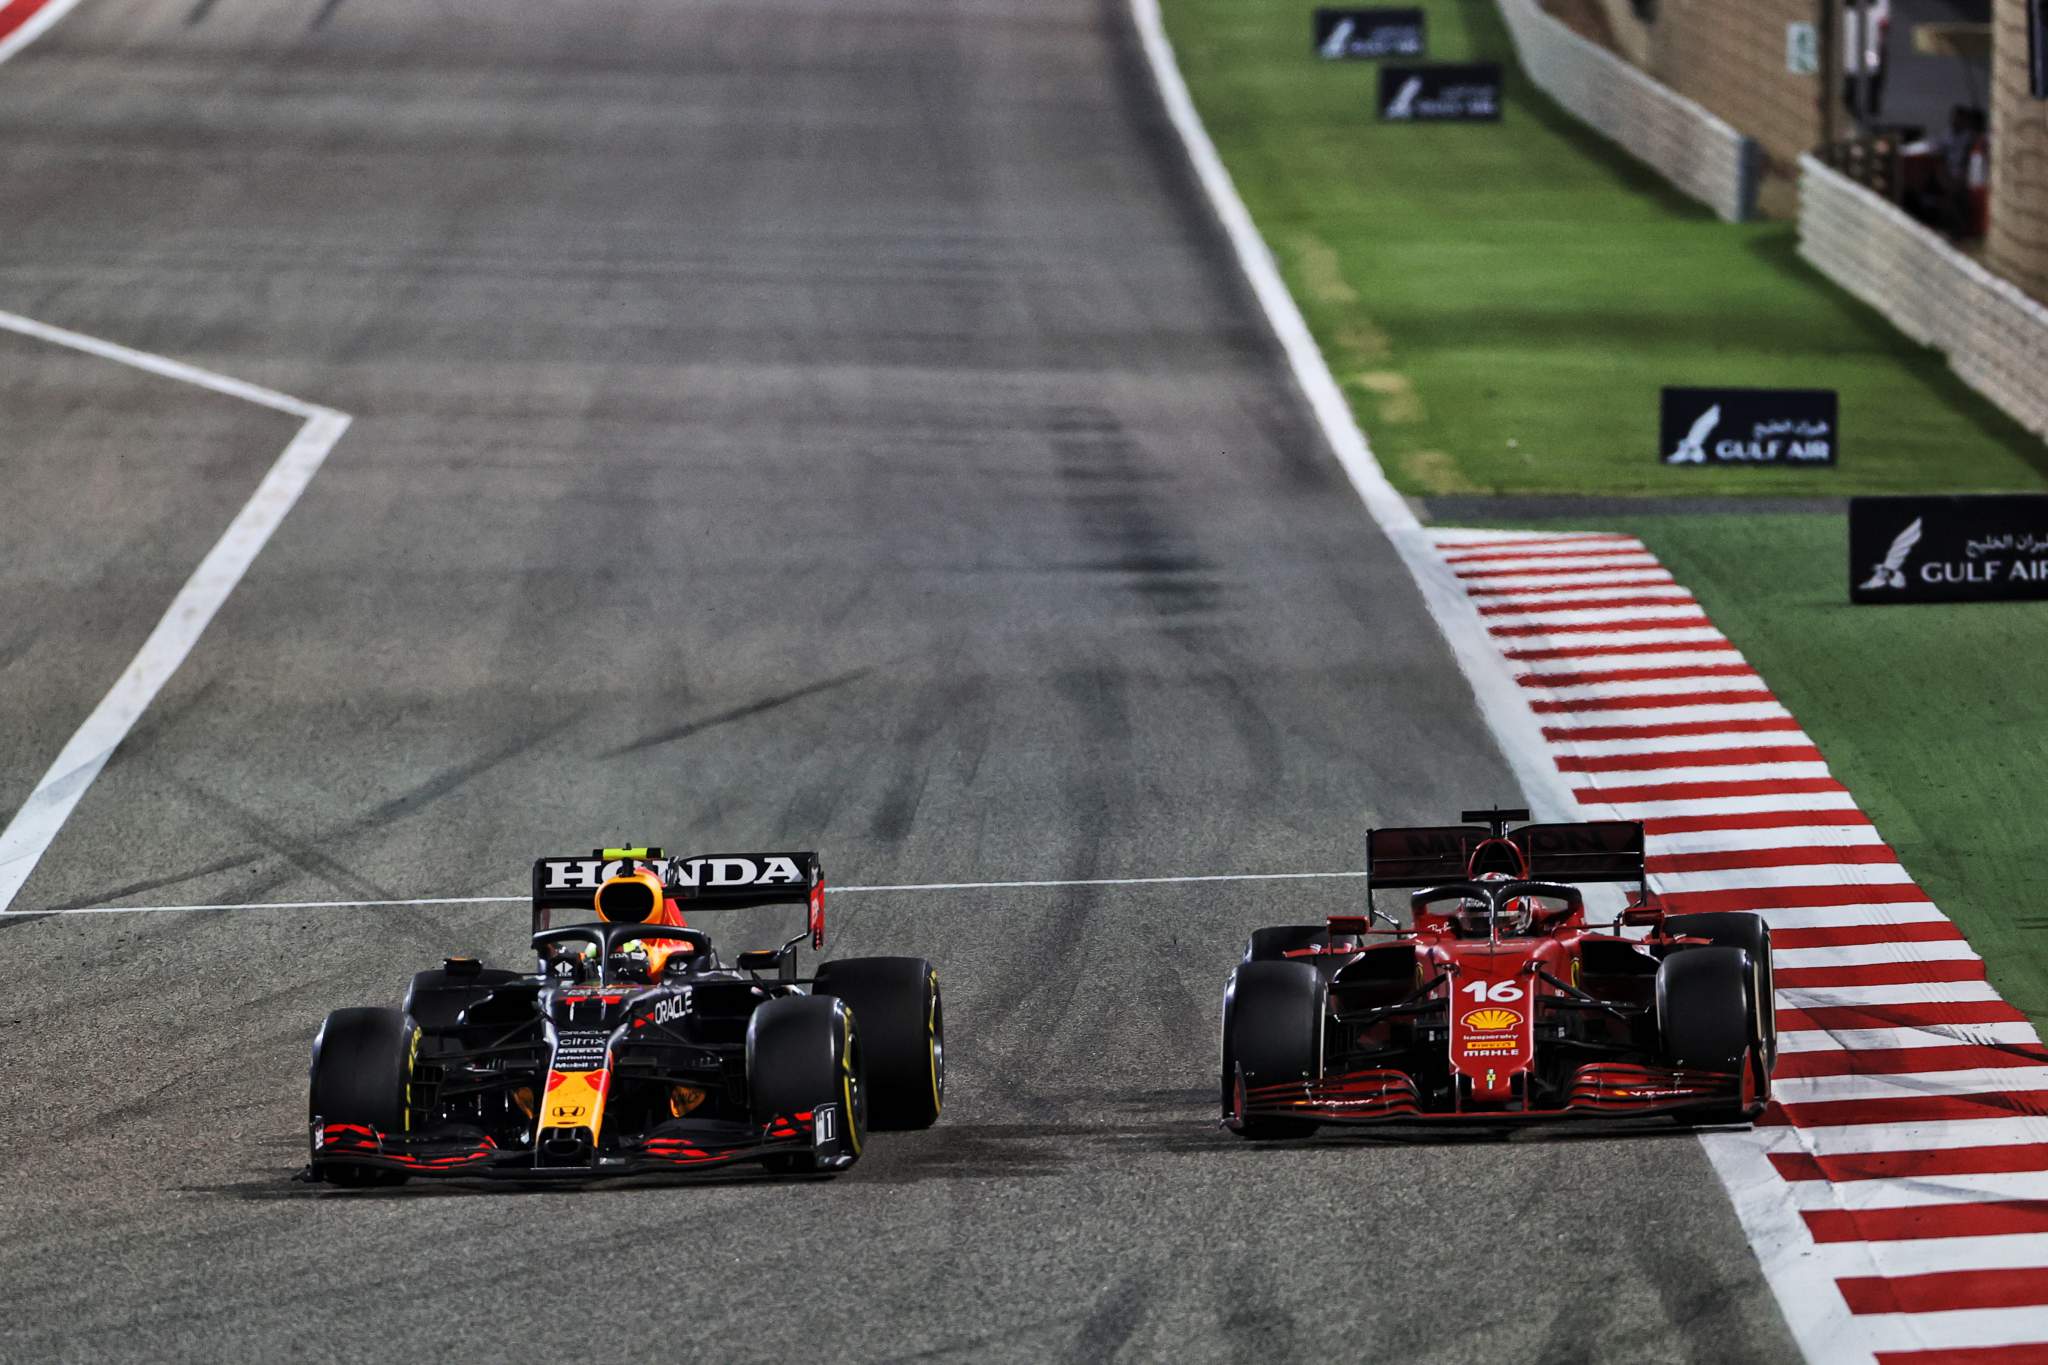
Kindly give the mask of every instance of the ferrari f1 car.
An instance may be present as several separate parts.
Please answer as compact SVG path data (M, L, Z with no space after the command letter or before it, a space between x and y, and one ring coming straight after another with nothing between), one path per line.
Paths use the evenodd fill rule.
M1368 834L1367 914L1255 930L1225 989L1222 1020L1222 1113L1225 1126L1252 1140L1303 1135L1320 1125L1416 1121L1530 1121L1596 1115L1668 1114L1687 1122L1734 1123L1753 1120L1768 1103L1776 1048L1770 937L1762 917L1749 913L1668 914L1646 884L1643 827L1633 822L1509 825L1530 818L1525 810L1465 811L1461 826L1376 829ZM1581 885L1635 883L1613 922L1589 924ZM1369 900L1378 889L1409 890L1412 927L1401 928Z
M348 1008L329 1014L313 1045L309 1112L312 1177L344 1186L395 1184L414 1176L585 1178L758 1162L775 1172L837 1174L858 1160L870 1129L918 1129L936 1122L944 1100L943 1018L937 973L922 958L866 957L824 962L810 978L797 974L798 946L825 944L824 881L814 852L668 859L659 848L613 849L535 862L532 877L532 971L492 969L473 959L453 958L415 976L401 1008ZM808 928L778 947L739 953L729 966L684 914L783 903L808 906Z

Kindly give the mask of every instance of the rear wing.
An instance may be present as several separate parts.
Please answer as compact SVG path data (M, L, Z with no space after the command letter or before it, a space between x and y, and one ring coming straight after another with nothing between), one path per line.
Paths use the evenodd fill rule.
M1508 820L1527 819L1527 811L1466 812L1466 819L1486 819L1485 825L1386 828L1369 830L1367 853L1368 889L1414 889L1467 879L1473 852L1488 840L1504 840L1520 852L1526 865L1518 874L1530 880L1581 883L1645 882L1644 834L1640 822L1608 821L1528 824L1509 830Z
M609 879L640 869L653 872L685 912L738 909L777 904L806 904L814 948L824 946L823 876L819 855L811 850L667 858L660 847L595 849L588 855L536 859L532 874L533 932L548 928L556 910L594 910L596 892Z

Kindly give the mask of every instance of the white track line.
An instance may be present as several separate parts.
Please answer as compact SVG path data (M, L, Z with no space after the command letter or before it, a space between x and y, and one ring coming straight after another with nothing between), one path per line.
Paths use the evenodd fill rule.
M78 4L80 0L47 0L40 10L0 43L0 63L3 63L34 41L66 15ZM0 11L8 7L0 2Z
M1322 871L1255 874L1202 874L1113 878L997 881L884 885L849 885L827 888L828 893L913 892L989 889L1013 889L1256 881L1332 879L1364 879L1364 871Z
M332 410L294 398L283 393L182 362L47 324L10 312L0 311L0 329L31 337L282 412L309 420L324 414L340 416Z
M72 737L0 834L0 911L5 913L87 790L152 701L185 660L208 625L293 506L351 422L348 415L213 372L1 311L0 328L299 417L304 424L179 592L131 662Z
M1159 0L1130 0L1134 23L1165 109L1183 144L1194 171L1328 444L1372 517L1397 551L1476 697L1478 708L1520 785L1524 799L1540 818L1570 818L1578 809L1570 789L1552 765L1539 728L1506 662L1493 648L1463 582L1443 560L1405 500L1387 480L1200 119L1177 65L1161 19Z
M935 892L1210 883L1364 879L1365 872L1348 870L1238 874L1197 874L1085 879L1010 880L947 883L827 885L827 895L875 893ZM69 915L322 909L339 908L396 908L526 903L530 896L475 896L369 900L330 900L291 902L227 903L79 907L59 910L18 912L39 918Z

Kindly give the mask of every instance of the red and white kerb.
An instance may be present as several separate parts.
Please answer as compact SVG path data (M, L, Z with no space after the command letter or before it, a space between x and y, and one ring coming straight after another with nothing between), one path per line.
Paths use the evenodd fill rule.
M1781 1046L1774 1102L1754 1131L1709 1133L1702 1139L1800 1343L1811 1360L1913 1365L2048 1365L2048 1051L2023 1015L1991 990L1982 960L1903 867L1785 705L1641 541L1622 534L1432 530L1430 534L1522 686L1558 768L1588 817L1642 820L1652 881L1676 911L1760 911L1772 927Z

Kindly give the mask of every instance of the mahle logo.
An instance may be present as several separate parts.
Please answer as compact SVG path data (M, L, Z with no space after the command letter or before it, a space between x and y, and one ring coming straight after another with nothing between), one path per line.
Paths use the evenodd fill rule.
M1718 403L1707 409L1694 423L1675 449L1665 457L1665 462L1670 464L1703 463L1706 457L1706 442L1720 422L1722 410Z
M1922 518L1917 518L1893 540L1885 559L1875 565L1871 577L1860 586L1865 590L1891 589L1900 591L1907 586L1904 571L1905 562L1922 537Z
M1348 51L1350 42L1357 25L1353 18L1345 17L1336 24L1322 46L1320 54L1324 59L1335 59L1344 57Z

